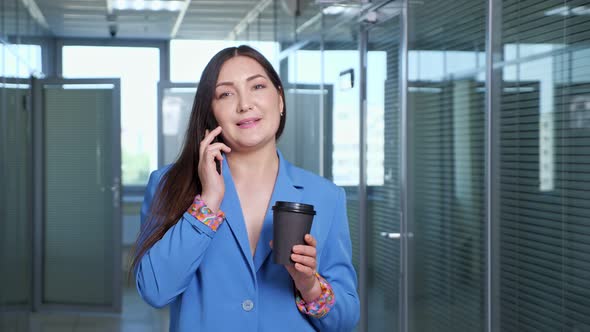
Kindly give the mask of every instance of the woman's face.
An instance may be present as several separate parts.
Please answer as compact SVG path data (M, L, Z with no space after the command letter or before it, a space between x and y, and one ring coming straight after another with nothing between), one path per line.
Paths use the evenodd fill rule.
M222 134L225 143L235 150L250 150L265 146L269 144L275 146L275 135L279 126L281 113L283 109L283 101L277 89L272 83L262 66L255 60L245 56L237 56L228 60L222 65L215 88L212 106L214 115L218 123L222 128Z

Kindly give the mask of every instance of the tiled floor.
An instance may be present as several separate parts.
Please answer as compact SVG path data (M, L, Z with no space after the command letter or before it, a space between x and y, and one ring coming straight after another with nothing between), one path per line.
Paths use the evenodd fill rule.
M134 288L123 288L122 314L91 314L87 313L77 314L35 313L31 314L17 313L0 313L0 332L6 332L161 332L168 331L168 314L167 309L158 310L147 305L139 296Z

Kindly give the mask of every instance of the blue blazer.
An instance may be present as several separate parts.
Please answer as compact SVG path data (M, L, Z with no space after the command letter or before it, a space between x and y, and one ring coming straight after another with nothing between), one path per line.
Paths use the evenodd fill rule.
M136 271L137 288L143 299L155 308L170 305L170 331L318 331L352 331L359 320L359 302L357 292L357 278L351 260L351 245L346 210L346 201L344 191L326 179L290 165L279 152L279 172L254 256L252 256L240 203L227 161L223 160L223 173L226 189L221 208L227 218L216 233L187 213L143 256ZM327 315L318 319L300 313L296 307L293 282L284 266L275 264L269 242L272 238L273 204L279 200L313 204L317 213L314 219L311 233L317 240L318 272L332 285L335 296L335 305ZM151 173L141 212L142 227L150 210L150 206L160 180L168 168L164 168Z

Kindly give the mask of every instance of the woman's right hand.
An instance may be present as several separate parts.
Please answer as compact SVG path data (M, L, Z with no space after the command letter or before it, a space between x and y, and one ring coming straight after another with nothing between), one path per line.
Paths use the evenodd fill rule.
M225 192L225 188L223 175L217 172L216 163L216 159L221 165L223 160L222 151L228 154L232 150L226 145L219 142L213 142L215 138L222 132L222 128L219 126L210 132L206 129L205 137L200 143L200 155L198 167L198 174L202 187L201 198L210 209L214 212L218 211Z

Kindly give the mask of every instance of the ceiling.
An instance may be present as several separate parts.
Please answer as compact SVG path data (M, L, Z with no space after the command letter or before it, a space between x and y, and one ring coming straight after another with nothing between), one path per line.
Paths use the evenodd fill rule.
M288 4L298 2L294 0L181 0L188 3L186 12L157 11L113 10L110 15L106 0L1 0L3 15L8 27L13 27L24 35L36 35L42 32L58 37L75 38L111 38L111 30L116 29L115 38L130 39L213 39L286 40L293 34L294 28L307 22L307 29L314 28L319 29L319 20L312 19L320 12L319 0L299 0L301 11L297 17L290 12ZM40 10L36 18L24 18L22 14L16 15L17 12L29 12L23 5L31 3ZM46 22L47 30L30 27L31 20Z
M49 35L68 38L110 38L110 27L116 27L116 39L204 39L221 40L225 39L278 41L286 44L305 39L310 35L317 36L321 28L320 14L322 6L328 7L333 3L359 9L361 3L385 3L385 0L181 0L189 4L185 12L116 10L110 16L106 0L0 0L0 36L40 36ZM486 2L482 0L408 0L411 11L409 35L410 41L419 41L413 47L424 48L481 49L485 49L486 17ZM562 3L542 2L535 0L517 0L502 2L503 11L510 14L504 15L504 37L509 40L513 30L527 30L519 26L530 23L532 29L536 24L561 26L565 24L572 29L590 24L585 15L567 17L558 15L548 16L547 11ZM324 15L325 27L323 31L326 39L332 41L354 41L358 28L349 12L347 19L346 15ZM557 43L563 42L560 35L552 36L545 34L527 34L519 33L519 42L544 43L549 39ZM300 12L297 16L287 9L292 3L299 3ZM38 10L38 15L31 17L26 7L33 3ZM48 29L43 29L34 22L42 22ZM474 46L472 40L478 40L479 44Z

